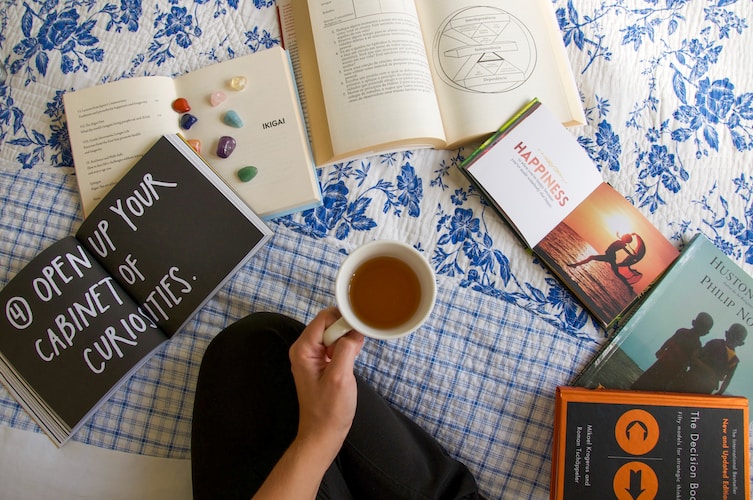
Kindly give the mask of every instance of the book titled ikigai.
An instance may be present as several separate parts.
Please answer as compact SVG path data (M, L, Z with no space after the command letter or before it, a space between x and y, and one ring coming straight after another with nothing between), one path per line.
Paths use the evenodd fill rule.
M88 215L107 192L162 134L182 134L214 168L218 175L264 220L319 206L322 198L288 53L278 46L217 63L175 77L160 75L126 78L65 93L63 97L74 164L84 214Z
M544 103L534 98L466 159L459 167L524 242L574 294L603 326L610 326L638 302L639 298L678 256L678 250L648 219L621 194L604 181L596 165L571 132L563 126Z
M558 387L556 394L550 500L593 500L710 499L749 500L748 404L746 398L689 394L654 393L635 391Z
M748 338L753 327L753 278L702 234L697 234L686 245L678 258L648 294L617 333L587 365L571 384L591 388L599 387L653 391L734 395L753 398L753 347Z
M174 335L271 236L271 231L186 142L176 134L161 137L106 195L73 235L53 243L21 269L0 293L0 381L58 446L64 444L115 389L148 359L151 353Z

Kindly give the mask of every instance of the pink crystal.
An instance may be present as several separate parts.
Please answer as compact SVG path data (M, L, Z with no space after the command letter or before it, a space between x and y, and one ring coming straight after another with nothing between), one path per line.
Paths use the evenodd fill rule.
M217 106L226 100L226 95L224 92L220 91L216 91L210 94L209 100L212 107Z

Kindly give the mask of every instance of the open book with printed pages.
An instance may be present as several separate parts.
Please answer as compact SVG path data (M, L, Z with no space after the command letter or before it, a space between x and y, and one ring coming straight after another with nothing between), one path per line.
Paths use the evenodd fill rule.
M549 0L410 0L398 2L353 2L349 0L282 0L278 3L284 45L291 55L316 163L320 165L357 156L417 147L452 148L484 138L493 133L504 120L533 97L539 97L550 106L564 125L584 124L585 117L553 6Z
M52 244L19 271L0 292L0 303L4 312L0 317L0 381L58 446L64 444L124 380L148 359L151 353L180 330L215 292L271 238L271 231L180 136L170 135L160 138L106 195L74 234Z
M263 219L267 220L321 205L321 193L288 53L278 46L211 65L176 77L154 76L127 78L66 93L63 97L70 140L84 215L88 215L107 192L161 135L175 133L185 136L213 166L220 177Z
M521 239L573 293L603 326L610 327L637 302L643 293L666 269L678 255L677 249L622 195L604 181L597 167L569 130L563 127L557 117L538 100L534 99L525 106L465 160L459 168L485 196L491 204L516 232Z
M750 341L753 324L753 278L704 236L699 233L686 245L681 254L615 335L589 363L571 385L595 388L734 395L753 398L753 346Z

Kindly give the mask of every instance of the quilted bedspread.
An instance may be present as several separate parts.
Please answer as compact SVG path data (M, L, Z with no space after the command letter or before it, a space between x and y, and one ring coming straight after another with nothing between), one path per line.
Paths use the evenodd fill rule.
M90 445L151 456L188 458L194 387L202 355L209 341L225 326L255 310L281 311L305 322L334 301L333 283L338 264L350 250L371 239L399 239L420 249L435 269L438 280L438 302L430 321L418 332L393 342L367 341L355 369L395 406L416 421L473 471L484 494L492 498L548 498L555 386L569 383L607 337L565 288L538 263L455 167L473 150L470 146L454 150L410 150L326 166L318 170L325 206L271 221L274 238L213 297L180 334L167 343L103 405L73 439ZM553 3L587 117L587 125L571 129L608 181L646 215L678 248L700 231L753 275L753 0L557 0ZM0 194L0 285L6 284L36 253L77 229L82 218L62 100L64 92L118 79L151 74L174 75L281 44L274 0L158 0L154 1L4 0L0 6ZM0 425L41 432L4 388L0 386ZM753 362L753 344L737 350L742 362Z

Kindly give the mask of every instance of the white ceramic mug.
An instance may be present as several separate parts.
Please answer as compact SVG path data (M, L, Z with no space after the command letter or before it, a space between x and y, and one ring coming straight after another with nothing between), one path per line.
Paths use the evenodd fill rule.
M324 344L328 346L350 331L355 330L368 337L385 340L399 338L416 330L428 319L436 300L436 278L430 265L420 252L405 243L389 240L376 240L365 244L353 251L343 262L337 273L335 283L335 297L341 318L324 331ZM350 303L349 292L351 280L355 271L364 263L378 257L394 257L405 263L413 270L420 284L420 299L417 309L409 319L398 326L387 328L378 328L367 325L355 313Z

